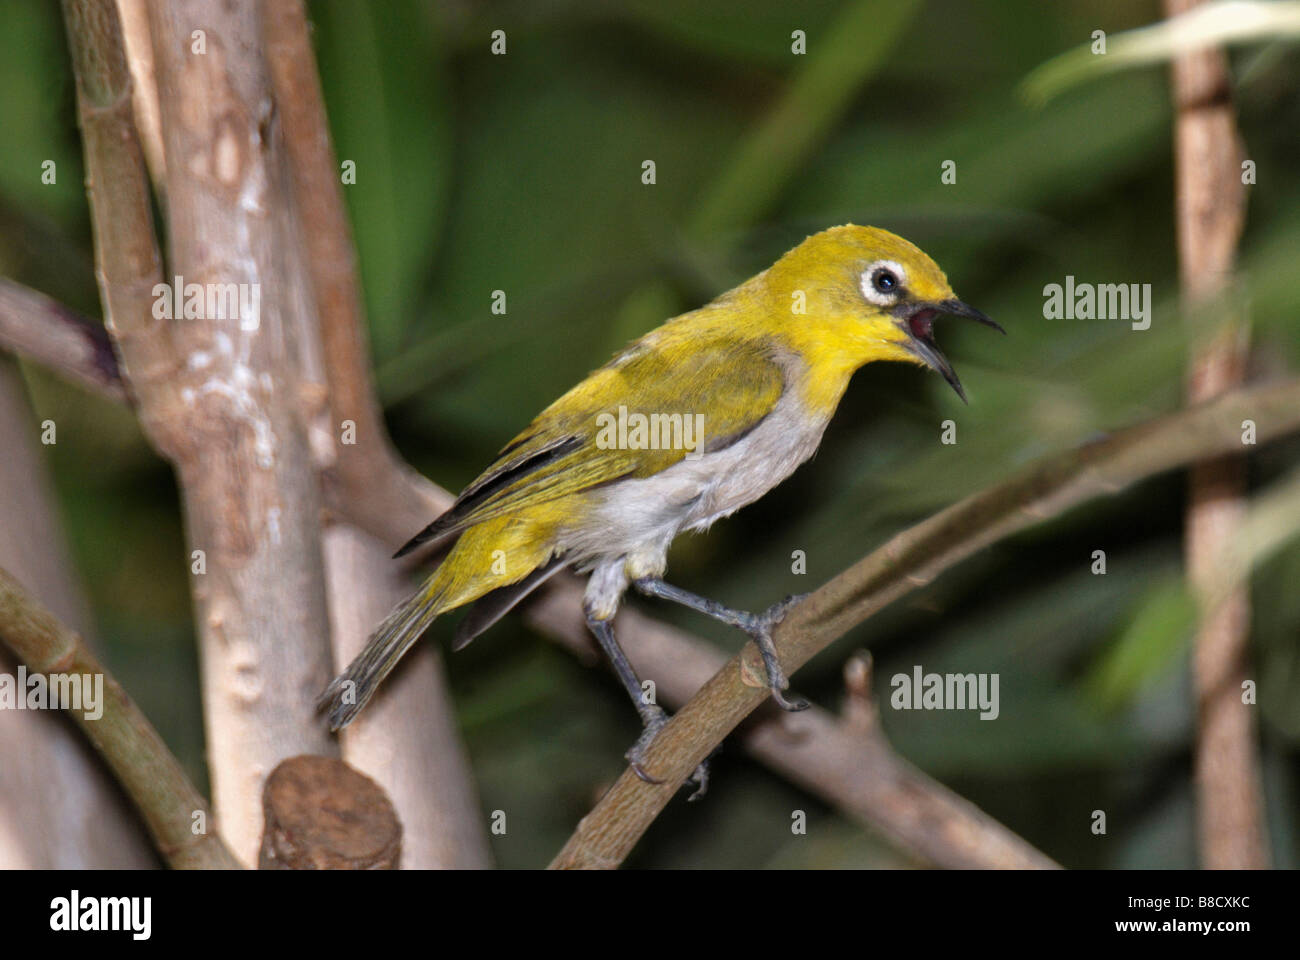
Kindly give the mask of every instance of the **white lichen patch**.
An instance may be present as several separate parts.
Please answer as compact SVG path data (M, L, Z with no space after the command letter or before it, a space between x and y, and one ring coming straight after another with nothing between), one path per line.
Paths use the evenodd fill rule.
M234 417L251 428L254 439L254 453L257 465L263 469L273 468L276 448L276 439L270 418L253 392L256 380L252 369L237 361L230 369L229 378L211 377L198 389L198 398L214 395L225 398L230 403ZM192 403L196 398L192 396L185 402Z

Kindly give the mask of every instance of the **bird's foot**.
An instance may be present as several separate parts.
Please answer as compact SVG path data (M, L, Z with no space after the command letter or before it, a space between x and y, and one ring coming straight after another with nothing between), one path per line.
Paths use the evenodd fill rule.
M646 753L658 734L668 722L669 716L660 706L651 704L642 713L644 728L642 734L625 755L633 771L642 781L652 784L660 784L664 781L649 774L644 765ZM695 785L695 791L688 797L688 801L696 800L706 793L709 774L709 762L706 757L696 768L686 782Z
M748 615L748 620L740 626L754 641L763 660L772 697L779 707L787 711L796 712L807 709L810 705L808 701L798 697L787 699L783 692L789 688L789 683L780 664L772 639L772 632L788 613L790 609L806 598L807 594L789 596L757 615Z

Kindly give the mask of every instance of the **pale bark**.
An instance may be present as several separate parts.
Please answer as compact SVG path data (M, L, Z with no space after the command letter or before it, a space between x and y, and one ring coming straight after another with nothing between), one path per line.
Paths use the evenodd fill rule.
M81 638L36 601L7 571L0 567L0 639L34 674L76 677L81 690L90 692L89 700L68 688L70 696L81 696L81 703L59 704L67 718L77 725L109 766L122 787L133 800L160 854L175 868L236 868L238 863L212 827L212 819L205 804L155 730ZM100 812L91 806L82 806L82 816L94 821Z
M1221 557L1232 543L1245 513L1245 463L1239 453L1194 466L1190 473L1185 549L1188 574L1202 610L1194 643L1193 674L1198 723L1196 769L1199 843L1203 865L1215 869L1268 867L1269 859L1263 814L1254 704L1243 703L1243 683L1249 679L1250 586L1243 580L1226 591L1218 580ZM1244 153L1237 127L1226 54L1213 46L1179 55L1172 64L1173 95L1176 109L1175 144L1178 254L1184 302L1196 324L1210 320L1198 333L1189 372L1188 402L1197 404L1230 391L1244 382L1249 330L1232 293L1232 275L1245 216L1245 194L1241 166ZM1171 17L1202 5L1203 0L1165 0L1166 10Z
M338 495L371 515L387 512L406 491L410 473L391 447L371 379L369 353L354 250L340 184L340 173L330 141L304 7L299 0L286 0L264 7L269 66L282 125L305 261L318 321L319 340L310 362L313 378L322 386L316 448L325 480ZM406 829L402 866L415 868L488 866L486 833L436 646L421 644L368 711L341 735L345 760L374 777L387 791ZM382 545L353 526L338 521L325 531L325 555L336 670L341 670L362 647L368 635L410 588Z
M402 869L481 868L490 865L481 814L436 646L430 642L418 645L385 684L382 692L341 735L343 758L380 784L393 802L404 830ZM325 532L326 561L336 662L345 665L360 651L372 630L411 588L387 550L369 535L349 526L335 525Z
M153 63L153 54L147 5L158 0L116 0L120 16L127 63L132 77L132 101L134 118L141 145L155 189L161 190L165 184L166 166L161 136L159 103Z
M84 738L55 710L0 710L0 869L145 868L157 863L137 816ZM58 617L89 638L88 609L74 577L37 439L39 431L14 362L0 356L0 450L4 450L4 467L0 471L0 564ZM15 677L18 663L7 649L0 648L0 672Z
M117 360L107 333L102 326L38 292L6 278L0 278L0 346L49 367L83 388L118 401L125 400L126 395Z
M337 752L314 710L315 696L330 674L329 629L319 531L318 489L304 422L303 342L313 330L295 273L294 228L258 13L254 5L213 6L198 0L153 4L149 8L166 164L171 272L188 283L233 285L260 295L260 316L174 322L176 366L167 386L168 403L144 420L168 423L154 438L177 466L184 501L189 548L204 551L207 572L193 577L201 656L208 755L219 827L243 862L256 863L262 824L261 783L281 759L298 754Z

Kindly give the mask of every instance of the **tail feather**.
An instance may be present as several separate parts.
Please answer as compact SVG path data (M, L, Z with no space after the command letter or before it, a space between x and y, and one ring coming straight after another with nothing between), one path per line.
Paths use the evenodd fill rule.
M563 568L562 561L557 558L538 568L523 579L513 584L497 588L478 599L458 625L452 645L452 651L458 651L491 627L520 602Z
M503 517L478 524L462 533L446 558L421 589L398 605L366 642L366 646L341 675L332 681L318 700L318 709L327 712L330 727L336 730L352 721L405 654L440 614L491 595L492 600L477 609L467 628L471 635L485 629L532 589L560 568L556 565L548 567L552 551L549 530L520 517ZM498 567L498 561L508 559L510 565ZM461 646L468 639L462 631Z
M330 683L318 700L317 709L326 711L331 730L337 730L351 722L369 700L384 679L442 611L438 596L430 597L427 588L422 588L397 606L370 637L362 651L343 672Z

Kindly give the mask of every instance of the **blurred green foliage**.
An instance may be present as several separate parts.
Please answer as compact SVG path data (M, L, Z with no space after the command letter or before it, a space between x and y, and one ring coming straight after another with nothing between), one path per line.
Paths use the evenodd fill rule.
M757 505L674 548L671 576L682 585L750 609L819 584L903 526L1041 455L1179 404L1190 329L1178 316L1167 78L1156 66L1073 87L1041 109L1026 106L1016 89L1032 68L1102 29L1114 33L1158 18L1156 2L815 2L441 3L332 0L310 6L338 157L356 162L357 183L345 189L358 243L376 365L395 440L410 461L447 488L461 487L532 415L631 337L762 269L809 233L846 221L884 226L913 240L939 260L960 295L1003 322L1006 339L952 324L938 333L972 397L965 408L938 378L904 367L872 367L858 376L816 459ZM872 649L882 704L900 670L999 672L1002 715L882 711L897 749L1071 867L1194 865L1188 648L1190 617L1180 567L1184 481L1172 475L1073 512L983 553L854 631L798 674L796 687L832 709L840 698L839 664L855 647ZM59 420L59 444L49 450L67 526L110 661L197 779L205 777L184 546L174 483L127 415L29 368L35 415ZM535 867L548 859L620 766L638 725L616 684L508 620L447 664L484 807L510 811L510 834L492 841L498 864ZM0 38L0 270L84 310L97 310L67 57L55 4L7 3ZM1241 301L1252 316L1256 374L1275 377L1300 363L1300 102L1294 95L1300 55L1291 48L1235 51L1241 130L1257 171L1242 248ZM671 805L630 861L637 866L906 866L905 857L726 746L706 803ZM1276 863L1296 866L1300 720L1300 546L1293 538L1256 571L1253 599L1266 781ZM1126 321L1043 320L1042 288L1071 274L1081 281L1151 283L1156 307L1151 330L1134 332ZM1252 484L1262 488L1300 460L1300 442L1262 449L1252 460ZM733 650L740 638L673 608L653 611ZM790 810L809 811L809 837L790 836ZM1108 811L1109 836L1089 833L1092 810ZM508 54L489 54L492 30L506 30ZM55 160L58 184L39 185L40 163ZM942 420L957 421L958 444L939 443ZM807 55L790 54L794 29L807 32ZM792 551L807 552L807 575L791 574ZM640 183L643 160L657 162L657 184ZM496 289L509 297L505 317L488 309ZM1107 551L1106 575L1089 571L1096 549ZM945 160L956 162L956 184L939 180Z

